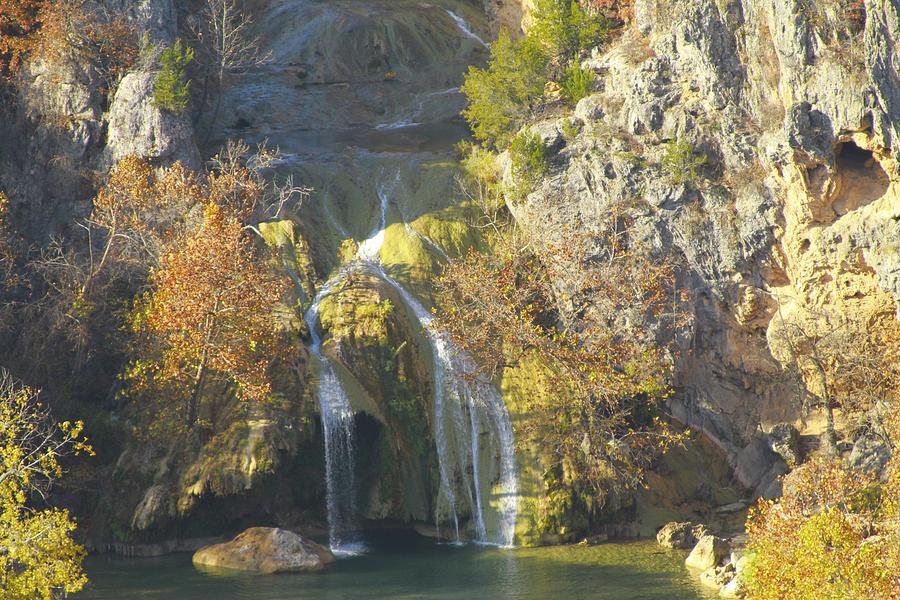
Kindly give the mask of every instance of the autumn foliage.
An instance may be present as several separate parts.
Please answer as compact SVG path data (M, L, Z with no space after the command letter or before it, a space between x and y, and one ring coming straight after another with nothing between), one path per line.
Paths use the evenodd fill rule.
M0 594L5 599L13 600L52 599L81 590L86 581L81 565L85 552L72 538L75 526L67 511L39 506L52 483L64 474L59 460L66 455L82 452L92 455L92 450L81 434L82 422L53 424L46 406L41 404L35 391L16 382L4 371L0 369L0 548Z
M33 46L36 40L36 33L40 27L41 20L40 15L46 3L42 0L0 0L0 76L7 77L19 67L23 57Z
M151 382L187 400L186 423L192 426L197 417L198 404L211 378L227 385L233 382L240 397L261 402L272 391L267 376L268 361L279 354L277 348L279 339L273 309L286 290L286 280L273 274L267 265L259 260L247 233L237 219L225 209L213 203L205 205L203 222L165 253L151 279L153 289L135 320L135 329L158 348L158 354L148 361L140 361L131 369L142 385Z
M668 260L652 261L626 245L624 231L606 230L590 236L570 234L536 252L530 248L542 246L538 240L523 240L508 230L496 238L492 250L486 252L470 251L465 257L451 263L436 284L441 308L440 325L451 333L455 343L472 354L489 374L497 379L505 368L527 365L539 375L540 389L530 390L516 434L521 443L546 449L555 459L567 483L588 488L600 502L610 491L639 485L647 462L679 438L655 418L657 405L667 394L667 369L662 347L653 340L630 332L621 317L666 321L673 305L674 271Z
M0 0L0 78L10 78L15 75L25 59L31 55L46 59L55 59L68 52L78 56L93 67L104 80L104 92L108 93L127 68L136 61L138 54L138 43L134 29L115 14L76 0Z
M840 463L819 457L798 468L785 478L785 495L777 501L762 501L750 515L747 526L751 556L748 585L751 598L812 600L822 598L870 599L877 598L888 600L900 598L900 461L894 457L888 467L887 480L883 482L872 475L852 470Z

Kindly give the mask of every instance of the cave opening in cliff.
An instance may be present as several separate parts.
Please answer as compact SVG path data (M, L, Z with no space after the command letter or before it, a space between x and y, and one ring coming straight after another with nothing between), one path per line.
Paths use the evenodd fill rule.
M869 204L882 197L887 191L890 181L888 176L871 151L860 147L852 141L847 141L837 145L835 149L838 192L832 204L835 213L840 216Z

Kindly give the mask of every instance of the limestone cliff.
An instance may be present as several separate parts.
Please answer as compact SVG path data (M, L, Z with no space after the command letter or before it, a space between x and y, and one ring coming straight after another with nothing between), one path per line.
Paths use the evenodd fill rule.
M675 3L656 0L635 0L634 18L615 41L583 63L598 74L597 91L579 102L572 115L531 123L554 154L551 172L526 199L509 205L520 226L542 238L598 225L614 206L626 211L634 223L631 234L654 252L672 252L681 257L685 284L692 294L695 329L676 360L677 395L670 404L674 415L703 430L726 449L741 481L762 494L778 493L772 478L785 469L759 434L775 423L800 418L800 398L785 376L784 324L817 318L825 310L859 322L894 311L900 300L900 174L896 159L900 146L900 86L895 65L900 26L900 4L895 0L867 0L861 12L832 1L693 0ZM666 161L674 143L707 160L696 177L679 178Z

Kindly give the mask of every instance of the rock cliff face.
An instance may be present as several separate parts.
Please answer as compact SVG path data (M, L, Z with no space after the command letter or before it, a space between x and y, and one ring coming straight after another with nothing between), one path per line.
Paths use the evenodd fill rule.
M898 241L900 237L900 175L896 160L900 145L900 89L896 69L896 44L900 34L900 4L895 0L866 0L864 12L848 10L844 3L827 1L697 0L674 3L657 0L635 0L633 21L616 41L583 63L598 73L598 92L580 101L572 116L532 123L554 155L552 171L527 198L510 206L519 224L543 238L567 230L598 227L614 206L633 221L631 235L655 253L672 252L683 258L683 283L691 292L695 316L693 336L676 360L678 393L671 403L673 414L702 429L727 450L742 482L762 493L778 492L771 480L785 468L760 439L760 430L800 416L799 397L783 374L786 323L814 319L827 310L861 322L894 311L900 301ZM707 159L697 175L681 182L666 159L674 142Z
M153 74L135 67L136 72L126 74L117 90L105 90L106 82L81 52L67 50L47 58L38 58L25 65L18 88L18 97L0 124L5 139L10 140L0 151L0 183L12 202L13 215L26 235L39 240L58 232L76 219L88 215L93 179L104 174L112 162L129 153L149 157L161 166L180 159L193 166L199 166L199 154L193 139L193 128L188 118L163 113L151 105ZM106 0L96 3L109 13L119 16L126 27L130 27L145 46L172 44L178 29L178 17L172 0Z

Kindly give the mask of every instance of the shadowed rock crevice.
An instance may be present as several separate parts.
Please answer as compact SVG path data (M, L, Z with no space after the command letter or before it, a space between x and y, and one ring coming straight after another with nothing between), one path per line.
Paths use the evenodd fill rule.
M839 217L869 204L880 198L887 192L890 181L888 176L871 151L861 148L852 141L838 144L835 150L837 177L836 181L837 193L832 203L832 208Z

